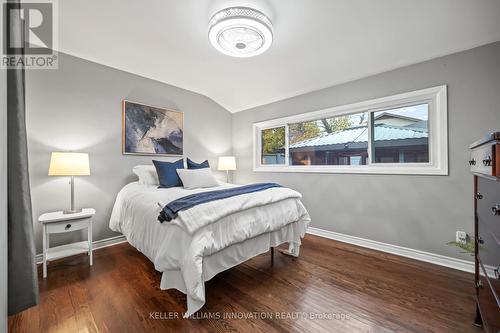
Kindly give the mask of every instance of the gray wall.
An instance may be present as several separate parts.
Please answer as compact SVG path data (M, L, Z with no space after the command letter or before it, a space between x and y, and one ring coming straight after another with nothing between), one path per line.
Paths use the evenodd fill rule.
M130 171L135 164L151 163L152 157L142 156L125 156L121 154L122 117L121 100L126 99L183 111L185 124L184 145L185 155L199 161L207 158L215 168L217 156L231 153L231 114L213 101L201 95L172 86L60 53L58 70L27 70L27 114L28 142L34 218L44 212L65 209L69 206L70 191L67 177L47 177L51 151L68 150L90 153L91 176L76 178L76 204L81 207L95 207L97 211L93 232L94 240L104 239L117 235L108 228L109 219L116 194L127 183L136 179ZM84 232L66 235L54 235L51 239L55 245L82 237ZM41 226L34 222L37 244L37 253L41 253ZM178 158L162 158L166 160L175 160Z
M7 272L7 243L8 245L7 236L7 113L6 90L6 71L0 68L0 332L7 332L7 279L8 281Z
M317 91L241 112L233 115L233 152L237 156L238 168L235 180L241 183L263 181L275 181L298 190L303 194L304 202L312 217L312 226L327 230L454 257L471 258L460 254L458 250L444 244L455 239L455 230L473 231L472 208L472 178L468 166L468 145L494 129L500 130L500 42L489 45ZM356 174L257 173L252 171L252 123L256 122L370 99L434 86L448 84L449 160L449 176L364 175Z
M312 216L312 226L341 233L450 256L468 258L444 243L454 239L456 230L472 231L472 178L468 169L468 144L490 131L500 127L500 42L478 48L299 96L231 115L224 109L206 97L168 85L63 54L60 55L60 69L53 71L27 71L27 107L31 180L34 214L65 208L69 205L69 187L65 178L47 176L50 152L58 149L90 152L92 176L77 178L77 205L94 207L98 210L94 231L94 239L104 239L115 235L107 226L115 195L123 185L134 179L130 171L133 165L150 162L150 157L121 155L121 99L128 99L185 111L185 153L197 160L208 158L215 167L217 156L231 153L231 140L239 168L235 175L235 182L275 181L299 190L304 196L304 201ZM448 84L450 176L369 175L351 174L257 173L252 171L252 123L269 119L435 86ZM55 245L82 236L77 234L54 237ZM41 248L40 226L35 222L38 253Z

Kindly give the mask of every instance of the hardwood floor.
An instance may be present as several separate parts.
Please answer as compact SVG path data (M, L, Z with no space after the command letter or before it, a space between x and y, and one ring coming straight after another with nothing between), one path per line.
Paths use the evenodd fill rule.
M9 319L9 332L257 332L482 332L472 325L474 311L472 274L457 271L313 236L307 235L303 242L300 258L293 259L276 252L273 265L268 252L220 274L206 283L206 306L191 319L182 319L182 313L185 309L185 295L175 290L163 291L159 289L161 274L155 271L152 263L130 245L122 244L98 250L94 254L94 267L88 268L88 258L84 255L64 259L49 264L48 279L42 279L39 273L41 304Z

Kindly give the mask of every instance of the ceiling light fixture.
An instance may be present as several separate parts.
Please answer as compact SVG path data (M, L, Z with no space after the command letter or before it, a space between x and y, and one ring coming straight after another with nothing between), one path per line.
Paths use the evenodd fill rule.
M230 7L217 12L212 17L209 24L209 39L212 45L220 52L227 55L235 57L252 57L263 53L271 46L273 39L272 23L263 13L254 9L246 7Z

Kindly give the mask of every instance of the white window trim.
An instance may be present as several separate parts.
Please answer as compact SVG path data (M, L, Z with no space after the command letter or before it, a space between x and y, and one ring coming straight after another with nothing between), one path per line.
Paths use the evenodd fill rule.
M259 122L253 124L253 172L295 172L318 173L350 173L373 174L403 174L426 175L448 175L448 137L447 114L447 85L434 87L365 101L286 117ZM285 130L288 134L288 124L314 120L326 117L331 117L363 112L369 112L368 123L369 137L371 137L371 112L392 107L404 106L424 102L429 102L429 163L371 163L370 159L372 154L369 140L369 155L368 164L359 166L347 165L303 166L296 166L288 165L290 159L286 158L285 165L261 165L261 131L265 129L285 126ZM288 143L285 155L288 157ZM288 135L285 140L288 142Z

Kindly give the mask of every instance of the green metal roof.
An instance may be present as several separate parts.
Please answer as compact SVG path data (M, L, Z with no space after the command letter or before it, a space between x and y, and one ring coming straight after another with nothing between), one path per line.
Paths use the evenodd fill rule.
M368 141L368 128L364 126L350 128L336 133L327 134L314 138L298 142L290 145L290 149L307 147L326 146L351 143L359 143ZM428 138L428 132L426 128L406 127L391 126L383 124L375 125L374 133L375 141L403 140L408 139L413 139Z

